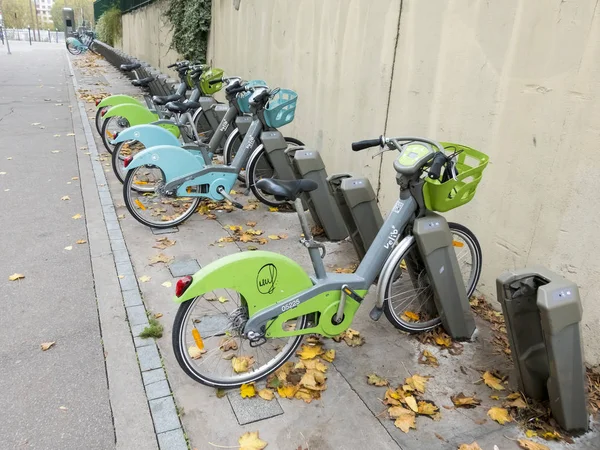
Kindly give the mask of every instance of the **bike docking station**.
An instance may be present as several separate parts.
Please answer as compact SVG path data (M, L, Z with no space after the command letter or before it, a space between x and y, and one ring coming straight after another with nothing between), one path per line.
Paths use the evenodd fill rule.
M511 352L518 377L519 388L528 396L539 401L548 400L552 415L562 428L567 431L588 431L588 415L586 407L585 376L579 323L582 317L582 308L577 285L557 274L543 267L533 267L503 273L497 280L497 294L504 314Z

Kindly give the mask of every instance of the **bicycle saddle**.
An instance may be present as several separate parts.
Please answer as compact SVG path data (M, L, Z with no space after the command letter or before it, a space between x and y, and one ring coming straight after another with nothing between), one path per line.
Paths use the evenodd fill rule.
M184 113L191 109L196 109L200 107L200 105L198 102L190 101L186 102L174 101L166 104L166 107L169 111L177 113Z
M148 87L150 83L154 81L155 80L155 76L150 76L148 77L136 80L132 80L131 84L137 87Z
M131 63L127 64L124 64L120 65L120 69L123 71L128 72L135 70L141 67L141 64L139 63Z
M154 96L152 97L152 101L157 105L164 105L170 102L173 102L181 99L183 95L175 94L171 94L173 95L163 96Z
M317 189L318 185L315 181L306 179L298 180L279 180L268 178L259 180L256 184L257 187L266 193L274 195L277 200L287 200L294 201L302 192L309 192Z

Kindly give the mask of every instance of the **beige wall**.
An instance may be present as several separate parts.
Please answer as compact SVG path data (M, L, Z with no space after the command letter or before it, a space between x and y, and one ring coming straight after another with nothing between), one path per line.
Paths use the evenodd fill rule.
M122 15L123 39L116 46L128 54L142 60L159 69L164 73L176 78L176 74L166 67L178 60L182 59L175 50L170 48L172 37L171 26L164 14L165 9L169 6L165 0L160 0L149 5Z
M351 141L379 136L382 132L391 135L413 134L463 143L486 152L492 158L474 201L447 216L472 228L481 240L485 264L480 290L493 300L495 277L505 269L541 263L579 283L584 309L583 329L587 362L600 363L600 343L594 336L600 324L598 293L600 286L600 200L596 193L599 165L593 160L600 151L600 11L595 0L564 1L402 0L243 0L237 12L231 0L213 0L213 28L208 52L214 64L245 78L264 78L273 86L285 86L299 91L296 121L282 130L284 134L296 136L322 152L329 172L355 171L368 175L375 186L381 183L379 196L382 209L387 212L398 194L390 156L381 160L350 152Z

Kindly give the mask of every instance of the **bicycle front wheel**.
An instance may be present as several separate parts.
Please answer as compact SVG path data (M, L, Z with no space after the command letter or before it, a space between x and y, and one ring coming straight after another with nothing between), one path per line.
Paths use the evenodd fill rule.
M130 126L128 121L126 118L118 116L112 116L103 121L101 135L103 143L108 152L112 154L115 145L109 142L117 137L118 133L122 131Z
M72 54L74 55L78 55L81 54L82 50L80 47L73 43L69 42L68 42L66 46L68 51Z
M108 106L104 106L106 107L98 108L97 110L95 118L95 122L96 128L99 134L101 135L102 133L102 126L104 118L103 117L110 107Z
M127 173L124 163L125 159L129 156L134 156L141 151L145 149L145 146L140 142L133 140L131 141L126 141L120 142L114 147L111 158L113 170L118 180L123 183ZM134 188L138 187L134 184Z
M248 318L246 301L238 292L228 289L219 289L202 295L181 304L175 318L172 333L172 342L175 355L180 366L193 380L208 386L222 388L232 388L264 378L285 363L293 355L302 339L302 335L286 338L268 339L262 344L252 348L249 341L240 334ZM306 315L283 324L291 329L304 329L308 323Z
M420 333L437 327L441 322L434 300L434 294L427 271L415 241L400 258L389 279L385 291L384 311L388 320L397 328L410 333ZM481 273L482 261L482 255L480 246L475 236L468 228L456 223L448 223L453 239L453 243L468 298L474 293Z

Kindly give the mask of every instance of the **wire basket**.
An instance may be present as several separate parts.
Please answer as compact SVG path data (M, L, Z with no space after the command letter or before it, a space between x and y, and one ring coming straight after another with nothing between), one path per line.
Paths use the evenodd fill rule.
M239 108L242 113L249 113L250 109L249 100L252 94L252 91L246 91L238 94L237 99ZM251 87L256 86L267 86L266 81L262 80L251 80L246 83L246 85Z
M290 123L294 118L297 100L297 94L295 91L288 89L280 89L268 103L264 110L264 117L268 126L272 128L277 128Z
M456 168L458 172L456 180L451 179L443 183L425 176L425 182L423 188L423 192L426 206L429 210L441 212L445 212L463 205L471 201L475 194L477 186L481 180L483 171L487 166L489 157L483 153L468 147L457 144L441 142L447 153L461 152L457 155L456 162Z
M200 78L200 86L202 91L204 95L211 95L217 92L222 89L223 83L221 82L212 85L208 83L211 81L218 80L222 79L224 73L223 69L216 68L212 68L204 72L203 72Z

